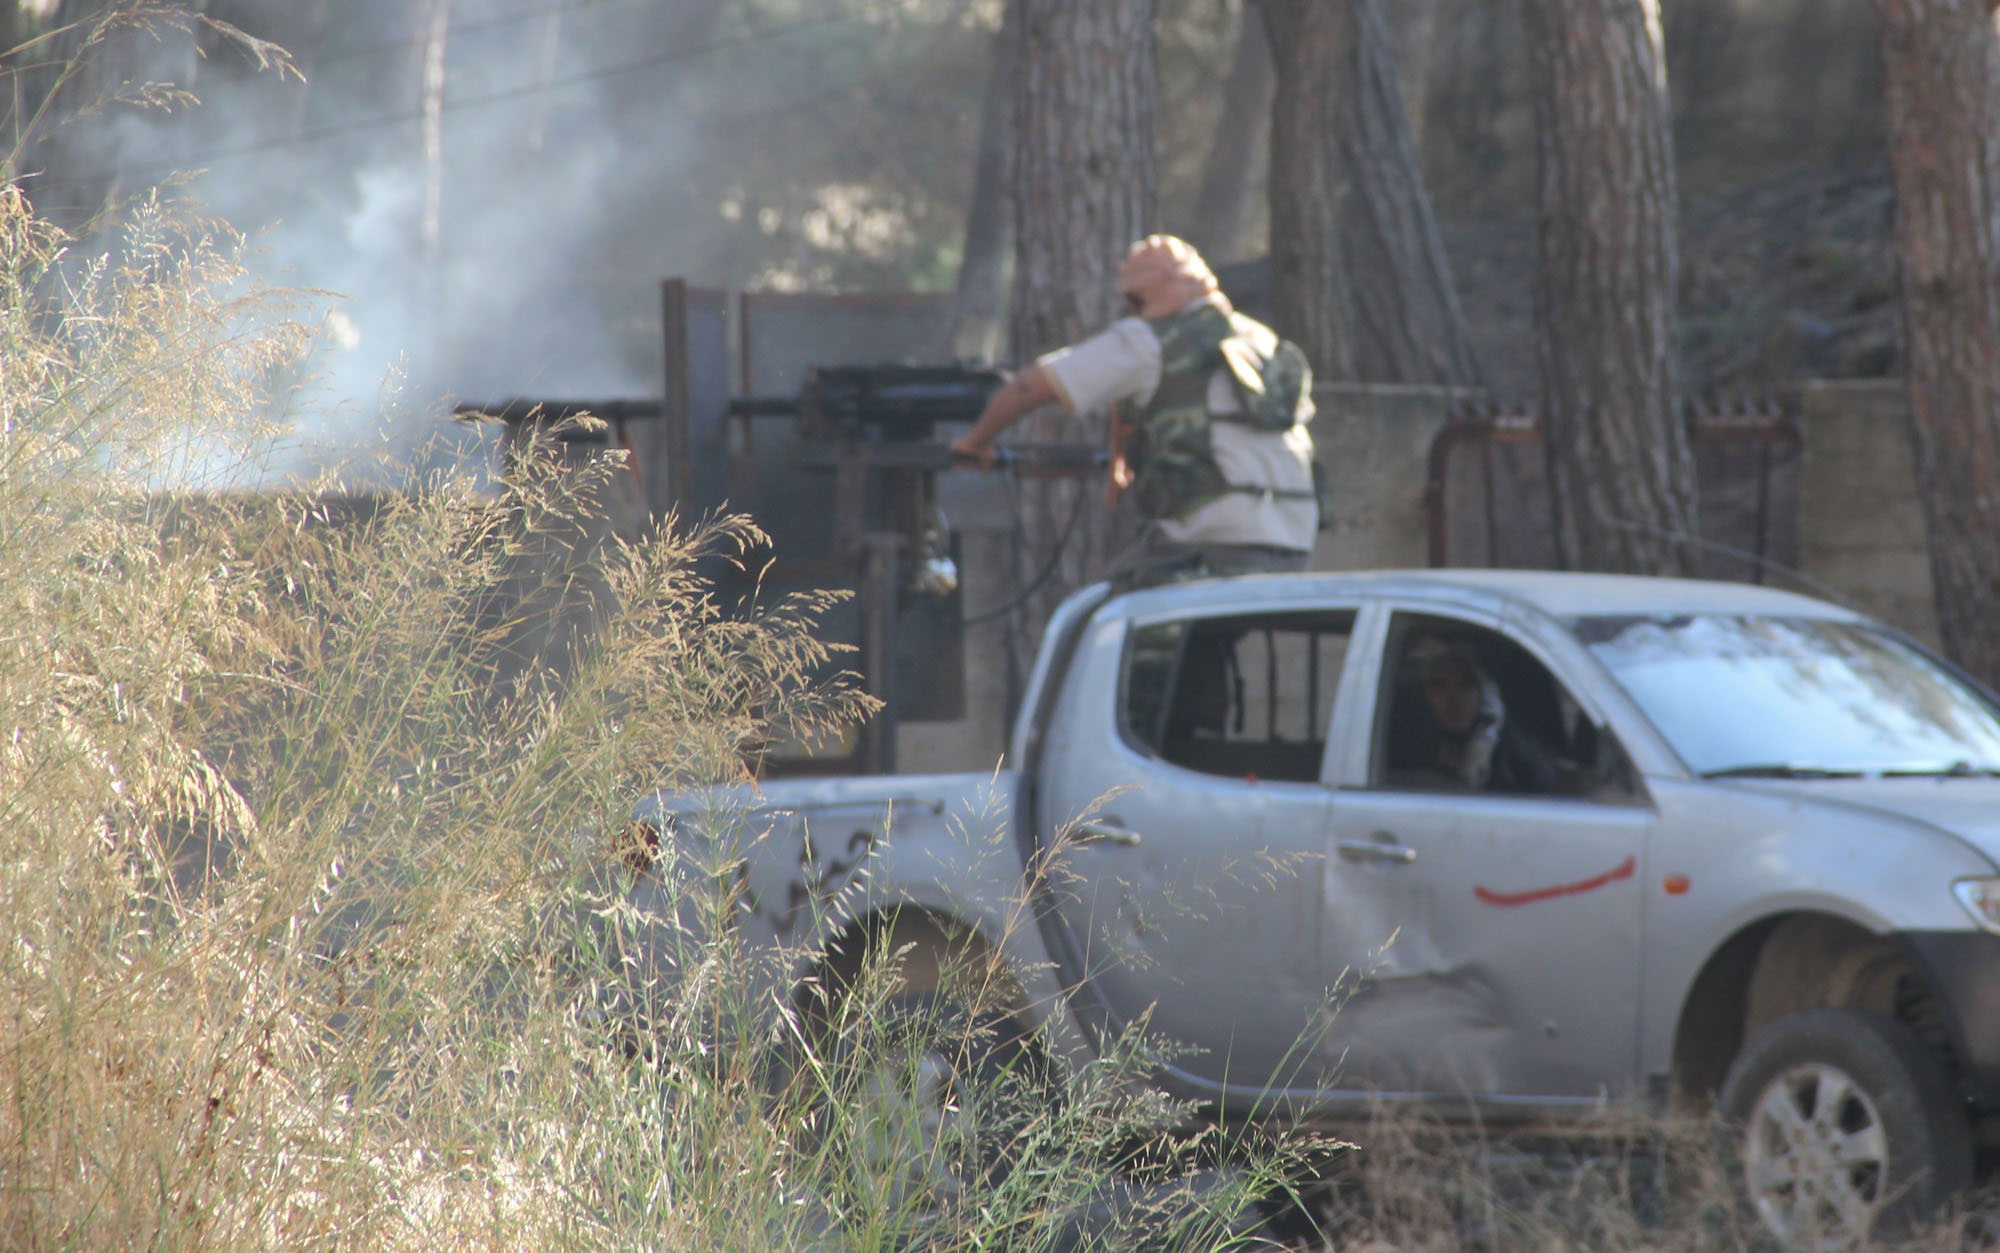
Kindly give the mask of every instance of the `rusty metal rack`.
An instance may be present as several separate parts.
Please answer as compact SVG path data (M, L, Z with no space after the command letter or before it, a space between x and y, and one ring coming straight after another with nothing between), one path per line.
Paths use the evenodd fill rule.
M1747 480L1739 494L1748 497L1739 526L1742 557L1750 563L1748 578L1761 583L1774 546L1774 481L1779 465L1796 458L1802 446L1795 398L1781 393L1752 396L1706 395L1686 404L1684 421L1696 452L1731 453L1748 450L1751 460L1738 473ZM1454 508L1465 503L1453 497L1451 471L1454 458L1469 450L1477 455L1486 565L1500 564L1498 547L1503 528L1495 450L1540 445L1543 430L1533 405L1526 402L1486 399L1460 406L1433 441L1429 451L1424 495L1428 562L1435 567L1451 564L1451 521Z

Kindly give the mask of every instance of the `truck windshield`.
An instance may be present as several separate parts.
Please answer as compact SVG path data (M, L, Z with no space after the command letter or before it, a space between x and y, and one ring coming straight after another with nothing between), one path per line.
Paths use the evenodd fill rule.
M2000 709L1931 656L1864 623L1740 615L1584 617L1572 624L1580 640L1602 661L1691 769L1707 777L1829 777L1902 774L1947 776L2000 773Z

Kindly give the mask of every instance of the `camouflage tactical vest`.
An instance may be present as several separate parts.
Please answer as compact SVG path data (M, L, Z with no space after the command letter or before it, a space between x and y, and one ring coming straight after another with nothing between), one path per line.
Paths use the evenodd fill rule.
M1274 352L1263 354L1245 331L1257 324L1206 303L1148 322L1160 342L1162 358L1161 380L1125 449L1135 476L1131 494L1141 517L1179 519L1230 492L1266 493L1268 484L1230 484L1215 461L1210 434L1212 420L1229 420L1261 431L1285 431L1297 421L1300 398L1310 386L1310 370L1298 347L1280 339ZM1211 377L1225 365L1241 411L1212 415L1206 400ZM1275 491L1279 498L1316 498L1312 492Z

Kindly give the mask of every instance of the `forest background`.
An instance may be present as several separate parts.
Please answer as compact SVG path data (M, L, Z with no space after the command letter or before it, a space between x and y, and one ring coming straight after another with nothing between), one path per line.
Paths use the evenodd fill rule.
M1403 1L1393 4L1154 0L1083 10L1043 0L695 0L662 6L616 0L202 1L196 41L169 43L120 29L98 36L78 78L51 92L107 0L28 0L0 11L0 47L30 41L9 60L16 168L39 211L70 227L167 176L256 240L276 281L331 293L313 358L287 396L296 439L280 470L434 436L437 397L653 395L660 376L655 278L778 291L954 290L960 353L1012 363L1094 329L1111 315L1109 266L1126 239L1157 229L1186 235L1230 270L1231 294L1306 346L1322 381L1467 385L1542 411L1548 468L1532 509L1547 510L1563 565L1695 573L1698 503L1679 411L1689 396L1898 371L1898 319L1880 7L1874 0ZM2000 651L1972 643L1984 573L1940 572L1942 636L1981 673L2000 667ZM1024 639L1063 588L1085 581L1122 534L1092 517L1047 596L1025 609ZM199 110L62 109L142 82L169 83L204 100ZM268 73L269 48L283 47L289 67Z
M20 162L39 209L73 226L121 195L187 170L199 200L259 241L268 270L288 281L341 294L323 332L336 396L365 401L400 358L417 395L650 394L659 386L655 278L674 274L711 287L792 290L965 289L966 348L1005 360L1004 281L978 271L1005 255L1007 140L985 139L1003 158L981 184L982 123L1008 110L999 0L695 0L663 6L612 0L208 0L198 9L290 52L298 74L261 73L252 50L209 29L196 46L118 35L64 92L82 102L121 82L174 82L204 100L198 111L103 110L39 134ZM1663 9L1682 211L1681 335L1692 388L1894 373L1893 257L1876 19L1872 0L1678 0ZM1385 7L1420 161L1460 291L1482 382L1506 394L1534 390L1535 73L1520 4L1481 0L1401 0ZM1191 237L1218 263L1258 258L1268 251L1269 45L1240 0L1161 0L1154 28L1156 201L1146 226ZM85 26L11 59L12 125L23 130ZM0 7L0 48L81 16L91 0Z
M1052 0L694 0L660 7L617 0L223 1L145 6L199 17L194 41L164 41L100 20L111 0L23 0L0 8L12 176L51 222L82 231L122 197L168 178L259 242L261 269L282 284L328 293L314 353L282 392L293 433L277 471L435 438L436 397L650 395L660 376L653 280L670 274L724 289L956 291L953 341L963 354L1018 363L1111 318L1111 263L1128 240L1153 229L1184 233L1219 262L1268 257L1231 272L1232 294L1305 348L1321 381L1474 386L1539 414L1540 486L1502 485L1518 510L1545 512L1555 563L1569 568L1702 573L1701 509L1685 423L1691 398L1812 378L1908 376L1910 429L1942 646L1977 675L2000 679L2000 513L1989 485L2000 473L1996 172L2000 167L2000 44L1978 0L1341 0L1137 0L1097 7ZM1132 523L1088 517L1046 593L1017 614L1025 641L1062 591L1092 577ZM148 109L118 97L147 82L205 101L201 109ZM1102 438L1044 418L1030 436ZM1053 487L1028 512L1063 514Z

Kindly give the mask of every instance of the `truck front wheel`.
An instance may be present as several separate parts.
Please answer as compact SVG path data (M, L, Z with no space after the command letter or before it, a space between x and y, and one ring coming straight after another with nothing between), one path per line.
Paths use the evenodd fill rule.
M1845 1009L1808 1009L1781 1016L1759 1031L1736 1058L1722 1088L1721 1107L1728 1128L1725 1150L1739 1185L1760 1223L1789 1247L1849 1247L1905 1230L1935 1212L1969 1184L1971 1165L1970 1126L1944 1060L1896 1021L1878 1013Z
M995 1013L974 1013L948 996L930 992L894 996L864 1020L846 1025L837 1053L847 1089L834 1104L837 1139L859 1207L879 1218L908 1220L955 1206L969 1189L997 1181L1013 1165L1035 1127L1045 1124L1054 1104L1056 1086L1037 1043L1015 1019Z

